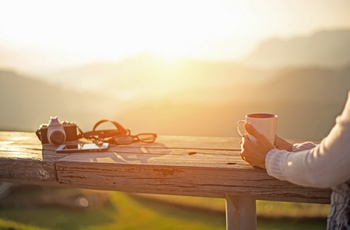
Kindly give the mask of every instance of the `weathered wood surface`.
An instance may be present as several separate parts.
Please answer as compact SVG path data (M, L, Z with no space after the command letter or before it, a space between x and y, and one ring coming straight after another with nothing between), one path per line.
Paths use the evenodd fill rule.
M12 182L15 183L38 184L48 184L57 185L56 168L55 163L62 156L57 156L51 153L55 148L53 146L49 147L44 151L40 143L34 133L20 132L0 132L0 181Z
M239 138L208 137L159 136L156 143L148 144L136 143L126 146L111 147L109 151L101 153L87 153L59 154L55 153L55 146L48 145L42 146L34 133L8 132L0 132L0 181L6 182L63 186L142 193L166 194L217 197L224 198L227 194L241 196L248 196L254 199L275 200L299 202L329 203L330 190L317 189L300 187L287 182L280 181L267 175L264 170L253 168L241 159L239 155Z

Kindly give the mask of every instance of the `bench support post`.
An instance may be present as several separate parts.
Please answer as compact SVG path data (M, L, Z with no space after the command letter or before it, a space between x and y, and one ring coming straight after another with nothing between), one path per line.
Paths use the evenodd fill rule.
M249 197L241 196L235 196L227 194L226 195L226 230L252 230L257 229L256 203L255 199Z

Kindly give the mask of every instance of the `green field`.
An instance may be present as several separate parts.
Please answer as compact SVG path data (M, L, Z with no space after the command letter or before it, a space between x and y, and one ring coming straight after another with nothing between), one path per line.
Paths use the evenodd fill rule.
M153 229L157 230L186 229L202 230L211 229L225 229L224 199L190 197L129 194L120 192L111 192L75 189L69 189L35 188L31 187L24 189L17 189L0 201L0 229L14 230L19 229L82 229L86 230L93 229L104 229L108 230L117 229ZM318 205L257 201L258 229L326 229L326 217L329 207L328 205Z

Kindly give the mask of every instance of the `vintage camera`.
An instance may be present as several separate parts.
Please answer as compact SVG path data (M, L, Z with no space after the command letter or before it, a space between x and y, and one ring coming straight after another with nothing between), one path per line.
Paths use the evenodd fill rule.
M78 140L81 136L80 130L76 123L71 122L67 122L65 121L61 123L58 119L58 117L51 117L49 123L47 124L42 124L36 132L36 134L43 145L44 144L50 143L52 144L59 145L65 142Z

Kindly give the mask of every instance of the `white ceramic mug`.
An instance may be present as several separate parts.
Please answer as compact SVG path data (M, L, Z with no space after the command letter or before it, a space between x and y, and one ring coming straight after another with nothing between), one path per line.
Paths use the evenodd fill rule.
M262 113L251 113L253 114L248 114L245 116L245 120L241 120L236 123L236 128L237 132L240 136L244 136L243 135L240 130L240 125L246 123L246 122L251 124L258 132L262 134L273 144L274 144L275 137L276 133L277 119L278 116L276 114ZM253 141L257 140L252 136L248 134L249 139Z

